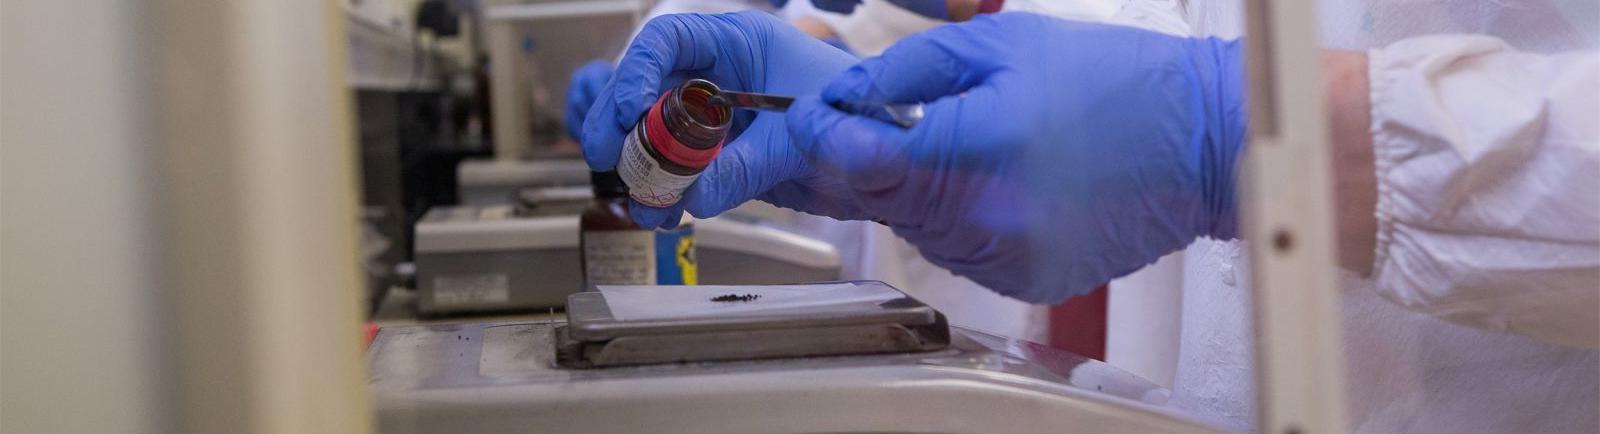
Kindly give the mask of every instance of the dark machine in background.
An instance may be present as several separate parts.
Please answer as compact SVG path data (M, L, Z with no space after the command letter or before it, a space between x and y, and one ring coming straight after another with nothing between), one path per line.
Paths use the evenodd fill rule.
M462 21L468 21L471 30L477 1L430 0L419 3L411 17L410 50L391 41L388 45L409 59L382 64L382 42L362 44L358 31L352 31L353 67L359 77L380 77L366 80L357 79L353 88L360 147L363 238L361 244L369 288L368 295L369 308L374 308L390 286L407 285L410 273L405 265L412 261L414 225L431 207L458 204L457 168L462 159L493 156L489 138L487 58L476 38L468 38L469 59L456 59L438 54L437 45L440 40L463 37Z

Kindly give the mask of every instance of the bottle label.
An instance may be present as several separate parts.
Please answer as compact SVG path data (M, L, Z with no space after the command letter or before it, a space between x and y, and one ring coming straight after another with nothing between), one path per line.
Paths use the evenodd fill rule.
M587 285L698 285L697 260L695 252L695 239L692 225L685 225L675 229L655 231L639 230L611 231L585 231L581 233Z
M509 279L508 275L496 273L492 274L443 275L433 278L433 300L436 307L449 307L491 305L508 302L510 298Z
M590 285L641 285L656 284L657 278L655 236L653 232L641 230L627 230L623 231L585 231L581 234L583 250L586 282Z
M642 204L653 207L666 207L677 203L681 198L684 191L697 179L698 175L679 175L668 172L649 153L645 146L643 121L626 137L617 168L618 173L629 189L629 193L632 198Z

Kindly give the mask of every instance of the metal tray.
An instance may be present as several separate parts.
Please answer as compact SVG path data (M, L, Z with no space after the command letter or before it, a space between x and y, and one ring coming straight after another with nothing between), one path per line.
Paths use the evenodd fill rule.
M561 366L575 368L671 363L927 351L943 349L949 344L949 327L943 315L925 304L884 283L875 281L855 281L850 283L879 286L901 295L869 309L815 310L667 319L621 320L614 318L602 292L586 292L569 295L567 310L568 324L556 330L557 361Z

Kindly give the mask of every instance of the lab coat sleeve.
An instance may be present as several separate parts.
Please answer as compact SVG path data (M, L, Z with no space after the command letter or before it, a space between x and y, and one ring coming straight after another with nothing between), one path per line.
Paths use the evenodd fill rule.
M1368 53L1375 163L1378 182L1376 259L1373 278L1383 296L1410 309L1461 324L1524 335L1547 342L1580 347L1600 347L1600 54L1594 51L1554 54L1521 53L1495 38L1464 35L1443 35L1407 39Z

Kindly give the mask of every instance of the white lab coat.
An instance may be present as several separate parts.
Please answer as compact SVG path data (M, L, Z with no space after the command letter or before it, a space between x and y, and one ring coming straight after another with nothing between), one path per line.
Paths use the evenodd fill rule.
M1378 177L1376 287L1386 298L1425 314L1484 329L1522 334L1551 343L1591 348L1600 346L1600 179L1600 54L1592 50L1555 54L1522 53L1496 38L1458 35L1411 38L1369 52L1374 142Z
M1600 338L1600 109L1600 57L1593 4L1569 2L1380 1L1322 2L1325 46L1369 50L1373 130L1379 188L1377 260L1372 278L1344 274L1341 308L1350 422L1357 432L1569 432L1600 433L1600 354L1592 349ZM1245 430L1254 425L1247 255L1237 243L1204 240L1183 254L1181 326L1172 405ZM1203 34L1237 35L1237 2L1190 2L1195 28Z

